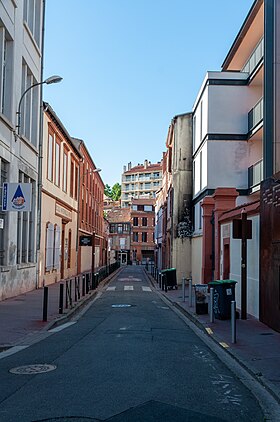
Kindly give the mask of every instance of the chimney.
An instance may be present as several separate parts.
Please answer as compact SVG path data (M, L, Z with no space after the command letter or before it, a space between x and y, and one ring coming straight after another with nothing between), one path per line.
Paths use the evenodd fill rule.
M128 171L132 170L131 169L131 162L129 162L128 165Z
M126 166L124 164L123 168L123 172L126 172Z
M144 162L144 168L147 169L148 164L148 160L146 159Z

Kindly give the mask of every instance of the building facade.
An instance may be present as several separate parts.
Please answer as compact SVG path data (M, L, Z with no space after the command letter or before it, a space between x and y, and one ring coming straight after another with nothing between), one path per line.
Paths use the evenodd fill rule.
M133 199L132 201L130 213L131 229L131 261L134 263L139 263L154 262L155 256L155 239L154 235L155 231L155 199Z
M77 238L78 216L79 170L80 161L82 157L79 151L73 142L71 137L62 123L54 111L49 104L44 103L43 143L43 155L45 158L42 164L42 203L40 235L41 242L39 260L39 287L57 282L60 280L71 277L77 274Z
M0 217L1 221L0 238L0 300L31 290L37 286L37 267L36 263L37 243L37 211L38 159L40 127L40 106L41 94L40 87L37 86L29 90L21 101L21 97L28 88L41 81L42 65L42 59L44 2L40 0L36 2L7 0L0 2L0 14L1 18L0 27L0 159L1 189L4 183L26 183L31 185L31 211L21 212L4 212L2 208L2 188L1 193Z
M106 219L109 223L109 237L108 241L109 257L109 264L119 261L121 265L125 265L129 263L130 259L131 243L131 221L130 208L123 208L119 207L114 207L110 210L108 210Z
M152 164L147 160L145 160L144 164L138 164L137 166L131 167L131 163L128 164L128 168L124 167L124 171L122 175L121 194L121 207L127 207L131 205L132 199L149 198L155 198L156 191L160 190L162 183L162 163L158 163Z

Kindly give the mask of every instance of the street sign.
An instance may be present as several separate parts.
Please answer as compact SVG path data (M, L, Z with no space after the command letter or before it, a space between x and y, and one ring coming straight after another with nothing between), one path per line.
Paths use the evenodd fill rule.
M82 246L92 246L92 235L82 235L84 236L80 236L79 241L79 245Z
M242 220L240 219L233 219L233 239L242 239ZM252 220L246 220L246 239L252 239Z
M18 211L22 212L27 211L31 211L32 183L7 183L3 183L2 207L2 211L8 212L13 211Z

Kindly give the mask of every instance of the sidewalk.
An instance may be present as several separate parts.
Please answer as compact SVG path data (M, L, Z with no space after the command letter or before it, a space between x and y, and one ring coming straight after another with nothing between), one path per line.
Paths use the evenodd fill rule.
M259 382L280 402L280 334L262 323L255 318L249 316L247 320L236 319L236 344L231 343L231 321L214 319L214 323L210 323L209 315L197 315L195 312L195 299L193 296L193 307L189 303L188 286L186 286L185 297L185 302L183 298L182 285L178 286L178 290L174 289L166 292L161 290L149 272L149 277L156 290L166 297L169 301L181 311L202 330L204 331L218 344L228 353Z
M60 282L48 286L48 315L47 322L43 322L43 297L44 289L42 288L11 298L5 300L0 302L0 353L14 346L24 345L28 345L39 339L48 330L67 321L70 317L95 296L99 289L111 279L120 270L118 270L103 280L95 290L90 290L88 294L82 295L78 301L74 303L74 291L72 294L73 301L72 308L65 309L65 286L64 289L64 305L63 314L59 314L59 296Z

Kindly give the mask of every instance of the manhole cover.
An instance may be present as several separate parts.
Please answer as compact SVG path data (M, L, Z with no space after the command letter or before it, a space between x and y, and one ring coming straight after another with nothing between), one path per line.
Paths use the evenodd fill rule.
M127 304L113 304L112 307L115 308L125 308L130 307L133 305Z
M34 364L32 365L27 365L14 368L10 369L9 372L14 374L23 375L31 375L35 374L44 373L52 371L56 369L56 367L55 365L43 364Z

